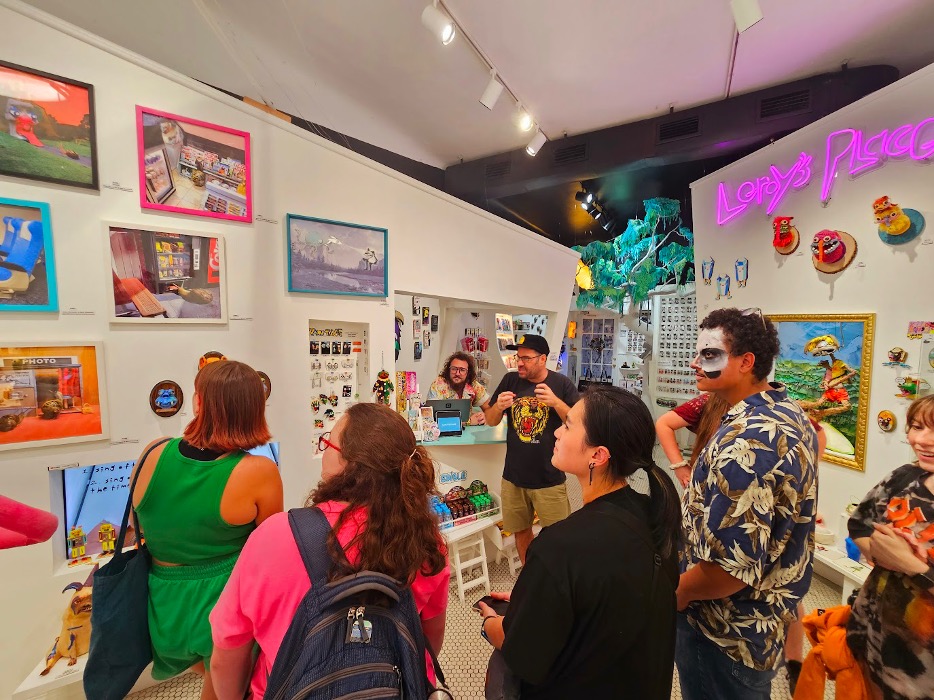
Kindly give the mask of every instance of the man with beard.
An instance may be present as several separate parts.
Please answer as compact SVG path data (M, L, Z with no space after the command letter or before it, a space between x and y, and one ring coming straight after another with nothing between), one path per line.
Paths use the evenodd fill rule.
M795 618L796 606L809 588L812 572L817 491L817 435L802 408L788 396L784 386L767 380L780 346L777 331L758 309L741 310L730 308L713 311L701 322L695 357L690 366L696 371L698 389L722 397L730 407L713 437L700 454L684 496L684 542L681 555L681 575L677 592L679 614L676 658L683 697L687 700L769 700L772 680L781 661L788 628Z
M428 400L441 399L445 400L460 399L470 399L472 408L481 409L471 413L469 424L474 425L484 424L484 412L489 406L487 389L478 381L475 362L473 357L467 353L458 351L448 357L439 376L430 386L427 397Z
M547 369L546 364L549 348L547 341L540 335L525 334L517 344L506 345L507 350L516 350L517 371L507 373L491 397L489 407L484 410L487 424L496 427L506 415L508 421L506 454L501 491L504 530L515 533L517 550L521 561L525 562L526 552L533 538L533 517L537 513L542 526L546 527L567 517L570 513L565 483L565 474L551 464L555 443L555 432L565 419L570 408L578 399L578 393L572 382L564 376Z

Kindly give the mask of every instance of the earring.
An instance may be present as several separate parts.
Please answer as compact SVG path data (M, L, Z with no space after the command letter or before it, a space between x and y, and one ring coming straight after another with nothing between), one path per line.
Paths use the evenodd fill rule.
M593 471L595 467L595 463L590 462L589 467L589 485L592 485L593 477Z

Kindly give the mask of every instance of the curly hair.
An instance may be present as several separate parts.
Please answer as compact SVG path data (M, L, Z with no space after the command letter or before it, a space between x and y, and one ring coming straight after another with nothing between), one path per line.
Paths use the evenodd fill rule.
M934 393L914 400L909 406L907 413L905 430L908 431L913 423L918 423L925 427L934 428Z
M770 373L780 349L777 330L772 322L763 315L759 309L742 310L735 308L716 309L708 314L700 324L700 329L722 329L729 344L731 356L737 357L750 352L755 356L753 374L758 381L764 380Z
M472 355L461 351L457 351L448 357L439 375L443 379L450 384L450 369L452 361L459 360L466 362L468 366L466 382L467 385L472 385L476 379L477 374L475 361Z
M382 573L410 585L418 572L428 576L438 574L446 565L446 549L429 506L429 495L435 494L435 465L426 449L416 445L414 434L404 418L387 406L362 402L352 406L344 413L340 452L347 465L342 472L320 483L304 504L309 507L328 501L341 501L347 503L329 534L327 543L332 562L330 580L366 570ZM366 513L366 526L355 534L344 549L335 535L362 508ZM350 564L344 552L359 547L359 557L355 564Z

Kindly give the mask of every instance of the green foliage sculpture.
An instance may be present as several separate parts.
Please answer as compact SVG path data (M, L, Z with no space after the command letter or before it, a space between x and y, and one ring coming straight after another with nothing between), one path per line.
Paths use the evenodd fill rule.
M658 286L668 284L685 284L694 280L693 232L682 224L679 201L673 199L655 198L643 201L646 213L644 219L630 219L625 231L609 242L595 241L585 246L576 246L572 249L581 253L582 262L590 268L594 286L591 290L579 289L576 306L581 309L591 305L598 308L610 308L623 315L628 299L630 309L635 309Z

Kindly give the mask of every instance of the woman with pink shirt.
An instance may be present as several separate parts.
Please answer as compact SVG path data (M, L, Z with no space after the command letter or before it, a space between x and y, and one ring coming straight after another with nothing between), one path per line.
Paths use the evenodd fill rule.
M443 642L450 573L444 545L428 505L428 496L434 489L434 465L425 448L416 446L414 435L404 419L388 407L375 404L355 404L318 443L322 453L322 480L306 501L306 507L318 507L332 525L328 543L332 564L329 581L363 570L380 572L410 584L426 638L437 653ZM300 602L311 586L326 582L310 581L291 530L287 512L267 518L251 535L211 616L214 650L211 662L215 689L220 700L241 700L250 683L254 700L262 700L277 653ZM260 647L259 657L253 662L254 643Z

